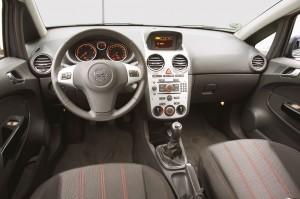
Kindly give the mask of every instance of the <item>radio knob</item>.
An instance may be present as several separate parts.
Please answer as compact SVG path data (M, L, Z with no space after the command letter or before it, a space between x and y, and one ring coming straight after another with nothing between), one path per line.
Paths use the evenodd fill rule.
M168 101L172 101L173 98L172 95L168 95L167 98Z
M178 114L183 115L186 111L186 107L183 105L179 105L178 107L177 105L176 111Z
M157 87L155 86L153 86L152 89L152 91L155 91L153 92L157 91Z
M153 109L153 114L158 117L162 115L163 112L163 108L159 106L155 106Z
M165 115L169 116L173 116L175 113L175 108L174 107L170 105L170 106L165 107L164 114L165 112Z

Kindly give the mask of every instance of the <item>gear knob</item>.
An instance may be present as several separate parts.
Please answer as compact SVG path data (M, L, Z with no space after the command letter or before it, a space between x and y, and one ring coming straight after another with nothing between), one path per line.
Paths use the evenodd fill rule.
M178 122L173 122L171 126L170 133L171 140L169 141L174 142L178 142L181 136L182 131L182 127L183 128L181 123L177 121Z

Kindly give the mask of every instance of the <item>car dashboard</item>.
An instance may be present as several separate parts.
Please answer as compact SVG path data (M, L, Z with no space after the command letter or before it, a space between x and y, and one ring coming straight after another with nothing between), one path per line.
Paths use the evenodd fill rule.
M144 57L147 83L145 95L149 114L152 118L166 120L179 119L187 116L191 102L209 102L232 101L244 98L253 90L259 79L260 74L266 67L266 58L254 48L246 43L234 37L231 33L209 30L181 28L144 27L136 26L94 26L90 27L68 27L49 29L47 36L38 41L26 45L27 51L30 57L30 65L32 70L40 80L44 96L50 101L56 96L51 88L50 71L52 60L60 46L69 38L78 33L90 29L109 29L120 33L127 37L137 46ZM101 59L117 61L138 65L134 52L119 39L102 35L92 35L79 41L68 50L62 64L66 66L80 62Z

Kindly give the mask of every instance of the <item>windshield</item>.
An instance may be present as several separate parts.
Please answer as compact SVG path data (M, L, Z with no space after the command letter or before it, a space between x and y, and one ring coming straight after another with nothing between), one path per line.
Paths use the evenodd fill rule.
M207 26L213 28L227 29L233 31L248 23L256 17L280 1L278 0L208 0L136 0L50 0L36 0L37 5L46 27L71 26L78 25L111 24L131 24L144 25L167 26L180 26L203 27Z

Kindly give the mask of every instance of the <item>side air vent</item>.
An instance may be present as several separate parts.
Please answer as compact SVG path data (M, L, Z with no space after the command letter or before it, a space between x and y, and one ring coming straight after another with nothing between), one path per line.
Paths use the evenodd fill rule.
M50 73L51 69L52 62L52 58L49 55L45 54L40 54L36 56L35 56L32 61L32 65L31 63L33 69L36 73L41 74L41 75Z
M158 71L162 69L163 68L165 63L163 57L157 54L152 54L154 55L150 55L147 60L147 64L150 69L154 71Z
M177 55L173 58L172 63L173 67L178 70L182 70L188 67L188 61L186 57L182 55Z
M263 56L259 55L257 55L253 57L250 64L252 69L255 71L259 72L264 70L266 68L267 62L266 64L266 60Z

